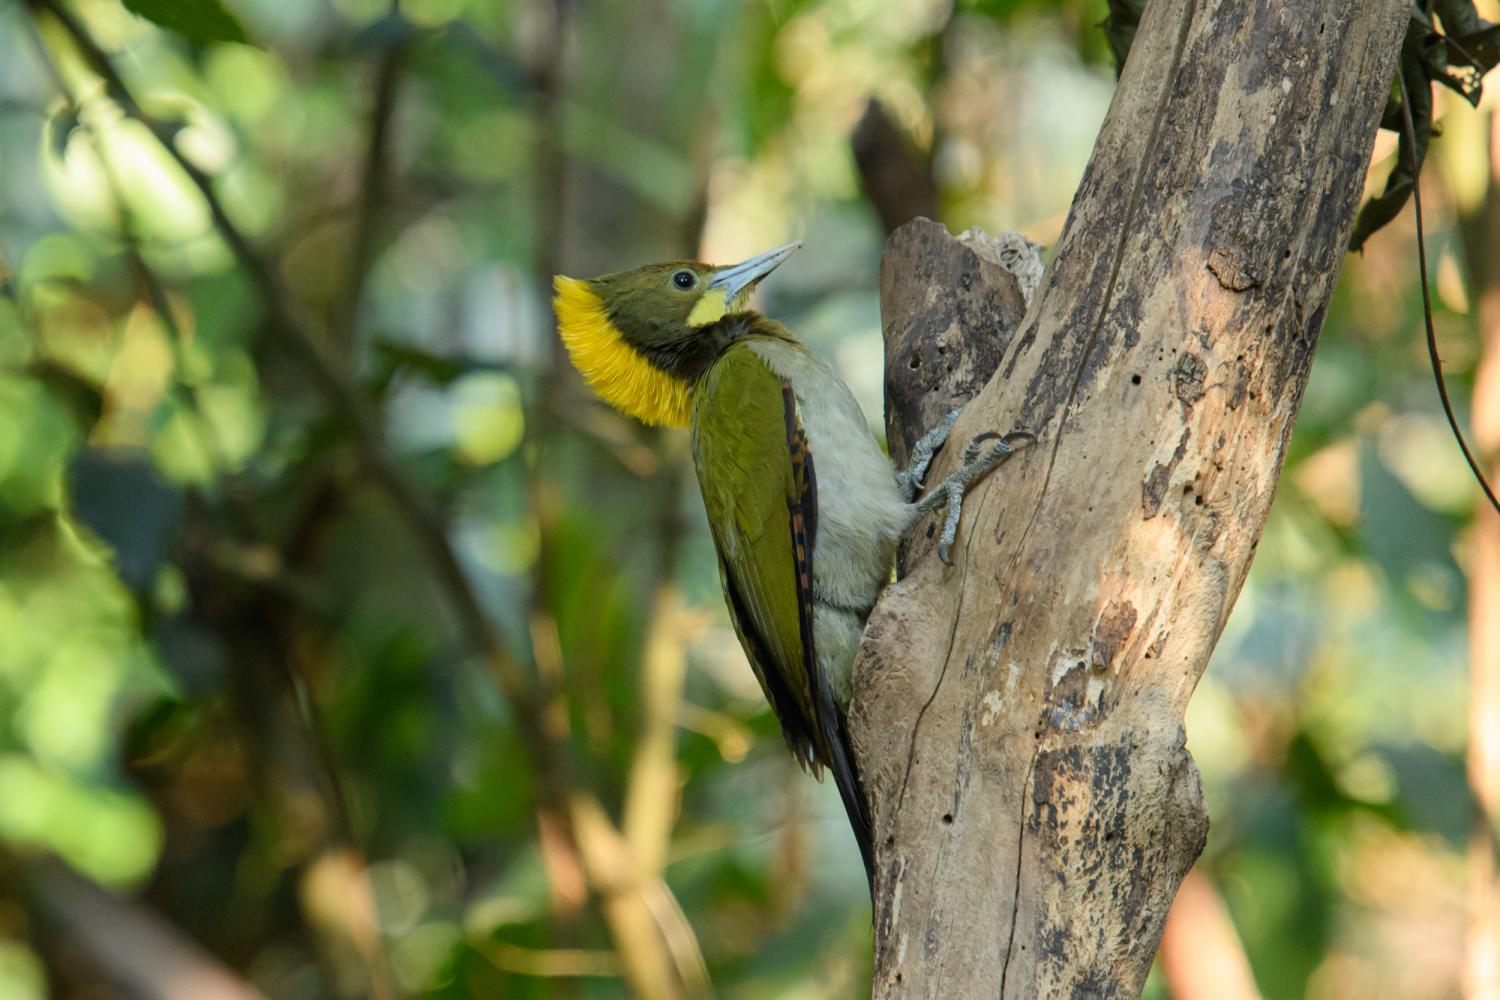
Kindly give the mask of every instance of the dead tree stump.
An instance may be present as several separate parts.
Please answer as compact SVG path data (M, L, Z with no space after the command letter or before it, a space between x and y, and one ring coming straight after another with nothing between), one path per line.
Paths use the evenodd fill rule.
M1246 575L1274 492L1410 11L1402 0L1246 4L1233 0L1156 0L1149 6L1052 263L1024 321L1007 336L1005 315L1016 312L1013 279L923 220L894 234L882 266L892 449L899 459L918 432L984 382L952 433L956 445L985 430L1033 429L1040 442L997 470L967 501L953 567L942 566L919 536L903 578L890 587L870 619L856 672L851 728L873 813L877 846L875 997L1137 996L1178 884L1201 850L1208 827L1196 770L1184 746L1183 713ZM958 447L942 454L932 476L950 471Z

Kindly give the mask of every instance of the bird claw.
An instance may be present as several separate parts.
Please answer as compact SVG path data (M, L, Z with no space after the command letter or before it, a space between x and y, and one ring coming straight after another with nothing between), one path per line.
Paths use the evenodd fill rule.
M936 425L928 431L913 445L907 466L897 473L898 482L907 501L914 499L919 488L924 484L927 471L936 452L944 445L959 414L961 408L954 408Z
M1036 443L1036 434L1025 430L1016 430L1004 435L991 431L976 435L966 446L962 455L961 467L936 486L917 505L919 514L931 512L941 506L945 508L944 520L937 547L938 558L946 565L953 565L952 554L962 513L962 502L968 490L1020 446ZM986 451L984 446L991 441L997 442Z

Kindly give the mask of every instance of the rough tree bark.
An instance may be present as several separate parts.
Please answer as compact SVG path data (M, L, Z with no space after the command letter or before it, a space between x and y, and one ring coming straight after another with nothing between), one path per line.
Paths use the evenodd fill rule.
M1133 996L1141 989L1177 886L1202 847L1208 825L1196 770L1184 746L1183 712L1246 574L1274 492L1410 10L1406 0L1243 3L1238 0L1153 0L1041 289L1014 337L995 351L1009 276L924 222L897 232L881 265L893 451L964 390L988 350L1000 365L962 416L951 440L1027 426L1041 438L970 494L952 568L932 557L930 539L917 542L908 574L888 589L870 621L856 674L851 730L874 815L877 848L875 997ZM948 448L933 475L951 470L958 448Z

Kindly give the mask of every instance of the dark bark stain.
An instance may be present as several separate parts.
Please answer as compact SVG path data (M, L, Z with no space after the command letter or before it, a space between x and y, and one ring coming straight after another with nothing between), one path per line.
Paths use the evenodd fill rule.
M991 644L991 653L998 654L1003 648L1008 641L1013 631L1013 621L1007 620L1000 624L996 631L994 638Z
M1183 353L1172 373L1174 393L1180 402L1190 409L1204 395L1207 372L1207 364L1195 354Z
M1260 268L1248 262L1236 248L1227 249L1217 248L1210 253L1206 267L1213 273L1222 287L1232 291L1241 292L1260 285L1264 279L1264 274Z
M1067 651L1064 656L1076 658L1075 665L1070 668L1050 687L1047 707L1043 716L1046 727L1055 732L1077 733L1095 727L1104 717L1104 692L1102 687L1093 701L1089 696L1089 681L1091 676L1084 650Z
M1061 855L1072 854L1071 862L1056 870L1073 870L1087 879L1127 868L1117 855L1127 850L1125 814L1129 802L1132 771L1132 745L1123 737L1111 744L1049 748L1037 753L1032 790L1033 809L1028 824L1029 831L1039 836L1041 849L1051 862L1062 861ZM1079 799L1086 789L1087 800ZM1079 820L1075 827L1068 820Z
M1227 362L1220 364L1218 372L1218 382L1223 385L1228 395L1227 405L1231 411L1236 410L1245 401L1250 381L1250 370L1242 355L1231 364Z
M1159 513L1173 472L1186 454L1187 445L1191 432L1191 427L1186 427L1171 459L1166 465L1156 464L1142 485L1142 498L1143 520L1149 520Z
M1144 657L1146 659L1160 658L1162 652L1169 637L1170 632L1161 632L1154 639L1146 651Z
M895 924L895 894L882 892L876 895L879 902L876 923L878 937L885 938L892 934ZM881 866L882 879L878 880L878 885L898 885L906 876L909 863L907 857L898 857Z
M1142 495L1143 519L1148 520L1154 517L1159 513L1169 480L1171 469L1170 465L1156 464L1142 485Z
M958 814L962 797L966 794L970 785L972 772L974 724L971 709L966 708L961 729L957 760L954 794L950 813L946 822L952 822L952 816Z
M1096 672L1107 670L1111 666L1135 627L1138 615L1136 608L1129 601L1114 600L1107 606L1095 628L1091 643L1089 665Z
M1042 956L1064 962L1069 961L1072 955L1073 939L1066 925L1054 924L1043 929L1039 934L1039 948Z
M1039 956L1059 978L1049 979L1041 994L1102 997L1139 995L1139 983L1132 990L1110 956L1130 952L1132 944L1120 935L1145 939L1156 933L1171 896L1161 897L1165 878L1171 888L1193 856L1182 851L1185 840L1201 844L1206 832L1199 812L1181 817L1192 828L1179 828L1177 813L1154 814L1151 805L1193 776L1192 763L1178 741L1174 753L1162 754L1162 735L1137 731L1100 743L1045 748L1036 755L1026 829L1037 845L1041 870L1056 880L1040 897L1044 902L1032 938ZM1080 900L1090 912L1129 914L1123 923L1078 919L1069 907ZM1145 742L1157 743L1159 750L1144 757L1166 762L1149 768L1134 767ZM1048 904L1054 892L1061 907ZM1155 814L1161 822L1141 822Z

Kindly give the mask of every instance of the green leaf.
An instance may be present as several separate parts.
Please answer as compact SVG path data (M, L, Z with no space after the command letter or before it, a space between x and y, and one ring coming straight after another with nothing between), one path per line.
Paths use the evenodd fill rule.
M1383 193L1372 198L1361 208L1352 230L1348 247L1351 252L1359 252L1368 238L1395 218L1411 197L1433 130L1432 116L1431 69L1424 55L1427 33L1415 19L1409 24L1402 51L1400 70L1405 79L1413 129L1408 133L1402 106L1394 97L1383 112L1381 127L1395 129L1399 135L1397 163L1388 176Z
M247 42L247 37L239 21L219 0L121 0L127 9L163 28L176 33L196 45L202 45L213 42Z

